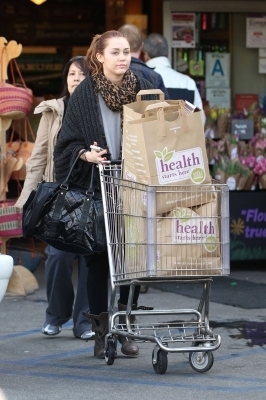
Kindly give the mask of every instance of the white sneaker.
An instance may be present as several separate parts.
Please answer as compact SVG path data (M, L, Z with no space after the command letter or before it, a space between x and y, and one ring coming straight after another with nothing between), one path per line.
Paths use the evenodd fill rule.
M44 324L42 328L42 333L48 335L56 335L60 333L62 328L61 326L55 326L48 324Z
M86 330L88 331L85 331L81 334L80 335L76 335L76 337L81 339L84 340L89 340L94 338L95 334L96 333L91 330Z

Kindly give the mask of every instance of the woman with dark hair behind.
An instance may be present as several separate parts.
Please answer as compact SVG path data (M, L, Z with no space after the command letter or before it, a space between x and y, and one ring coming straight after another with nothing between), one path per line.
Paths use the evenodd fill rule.
M64 180L75 158L80 154L80 158L73 172L72 177L77 184L87 187L89 186L92 163L99 164L111 159L115 160L119 158L121 153L123 110L123 105L136 101L136 95L140 90L153 89L150 83L134 74L129 68L131 58L129 43L122 33L115 31L108 31L100 35L95 35L85 57L89 69L89 73L86 78L76 90L70 100L59 139L55 147L54 158L56 178L59 182ZM90 314L86 314L92 319L92 325L95 335L94 357L104 358L104 340L108 330L108 282L109 268L107 252L86 256L88 268L88 292ZM122 353L128 356L136 356L139 352L139 348L135 342L124 337L119 339L122 345L121 349ZM129 286L120 286L120 297L118 304L118 310L126 310L129 292ZM135 288L133 310L137 307L140 286ZM90 148L91 145L96 145L104 149L98 152ZM95 186L95 190L100 190L99 175ZM125 318L121 316L120 323L125 323ZM82 153L85 148L86 152Z
M94 334L91 330L91 323L83 314L89 307L87 297L87 274L88 270L83 256L76 257L75 254L67 253L56 249L48 245L45 251L47 256L45 264L45 275L48 304L45 321L42 328L42 333L48 335L56 335L60 333L62 324L66 323L73 316L73 332L74 336L85 340L92 338ZM62 78L63 90L58 98L41 102L34 110L35 114L42 113L32 154L28 161L26 166L27 172L22 192L15 205L22 208L32 190L36 188L38 183L43 179L46 181L51 182L55 180L54 175L53 153L55 144L59 135L68 102L74 91L87 74L88 70L83 56L77 56L68 61L63 69ZM73 265L74 258L77 258L78 266L78 283L76 297L75 297L72 279Z

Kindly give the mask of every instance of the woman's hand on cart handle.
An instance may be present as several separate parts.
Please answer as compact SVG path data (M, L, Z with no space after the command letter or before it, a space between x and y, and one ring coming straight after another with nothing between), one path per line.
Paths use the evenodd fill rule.
M81 156L82 159L87 162L99 164L103 164L107 162L107 158L103 155L107 154L107 150L105 149L101 149L101 148L97 146L97 142L94 142L92 146L91 144L91 150L89 151L84 152Z

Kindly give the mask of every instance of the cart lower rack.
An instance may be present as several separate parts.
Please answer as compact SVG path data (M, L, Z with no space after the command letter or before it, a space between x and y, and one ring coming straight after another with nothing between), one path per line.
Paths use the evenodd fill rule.
M219 348L221 341L220 335L214 334L209 325L209 307L212 276L227 275L230 271L229 248L229 194L227 185L217 184L174 186L152 186L121 179L121 165L110 165L100 166L100 173L109 261L111 288L111 298L109 308L109 332L105 339L105 359L107 364L113 365L116 355L117 336L122 336L142 342L151 342L155 344L152 355L152 364L156 373L162 374L166 372L168 362L167 353L189 353L189 361L192 368L198 372L208 371L213 365L213 351ZM133 306L133 298L136 285L147 285L152 282L159 285L163 283L202 284L202 295L197 309L174 309L165 310ZM116 288L121 285L130 285L130 292L126 311L114 311ZM169 322L170 315L174 320Z

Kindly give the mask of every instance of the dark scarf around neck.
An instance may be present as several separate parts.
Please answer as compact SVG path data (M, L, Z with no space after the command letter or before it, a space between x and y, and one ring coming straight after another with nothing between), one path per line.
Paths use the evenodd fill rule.
M104 74L102 73L92 78L93 80L94 88L97 94L99 92L103 98L108 108L113 111L123 111L123 105L128 104L134 102L136 98L137 82L136 76L129 70L125 74L121 86L114 84L106 78Z

